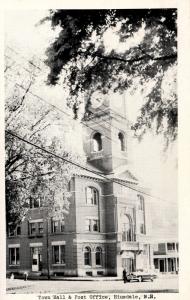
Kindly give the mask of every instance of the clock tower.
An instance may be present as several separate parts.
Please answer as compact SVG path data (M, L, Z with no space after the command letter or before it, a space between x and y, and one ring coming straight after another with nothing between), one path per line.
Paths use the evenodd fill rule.
M84 138L84 149L87 156L87 160L88 162L102 171L106 174L112 173L117 168L126 164L128 160L127 153L128 148L127 146L128 142L127 138L128 134L128 122L126 116L126 106L125 99L124 95L113 94L111 95L104 95L96 91L91 98L91 105L89 109L89 114L84 118L83 122L86 126L86 134Z

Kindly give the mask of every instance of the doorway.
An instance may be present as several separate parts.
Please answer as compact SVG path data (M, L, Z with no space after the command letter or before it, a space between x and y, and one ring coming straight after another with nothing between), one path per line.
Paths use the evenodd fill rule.
M165 264L164 259L160 259L159 262L159 266L160 272L165 272Z
M32 265L32 271L34 272L38 272L42 270L42 247L32 247L31 249Z
M122 258L122 268L124 268L128 271L127 272L131 273L129 272L133 272L135 271L134 268L134 259L130 258Z

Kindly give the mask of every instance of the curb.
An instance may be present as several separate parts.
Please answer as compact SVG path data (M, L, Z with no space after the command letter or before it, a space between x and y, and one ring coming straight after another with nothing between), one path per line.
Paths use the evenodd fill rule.
M60 276L52 277L49 279L48 280L47 276L40 276L38 277L28 277L28 279L27 281L60 281L121 281L124 279L117 277L91 277L93 278L87 277L62 277ZM20 278L15 278L22 281L24 279Z
M6 291L9 291L18 289L22 289L33 286L31 285L24 285L26 286L22 286L12 287L6 288Z

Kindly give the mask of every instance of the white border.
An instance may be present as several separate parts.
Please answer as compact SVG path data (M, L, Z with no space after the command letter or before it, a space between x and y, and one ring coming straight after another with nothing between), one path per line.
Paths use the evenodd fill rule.
M78 8L82 9L87 8L174 8L178 7L179 19L179 71L178 75L179 115L179 198L180 204L179 208L180 216L180 238L179 242L180 248L180 294L163 294L158 296L158 299L189 299L190 293L190 286L189 282L190 274L190 262L189 255L190 251L189 234L190 207L189 196L190 150L190 133L189 126L190 116L189 105L190 85L189 80L190 76L189 72L190 40L190 0L181 0L177 1L173 0L130 0L126 1L120 0L112 1L114 0L97 0L92 3L89 1L68 1L54 0L50 1L46 0L37 1L33 0L6 0L1 6L1 12L0 16L1 24L0 28L1 44L3 44L3 9L14 9L18 10L23 9L36 9L59 8ZM0 270L1 287L0 289L4 299L10 299L13 297L16 299L22 299L21 295L5 295L5 233L5 209L3 198L1 202L2 214L2 218L0 218L1 238L2 242L0 246L1 253ZM4 128L1 120L1 126L0 137L2 142L0 143L1 163L1 178L4 178ZM2 100L4 95L3 86L3 76L1 73L1 82L0 95ZM0 115L2 121L4 118L3 103L1 99L0 104ZM0 183L1 197L4 190L4 182L2 179ZM1 66L3 66L3 47L0 48L1 53L0 57L1 61ZM33 295L27 295L27 299L38 299Z

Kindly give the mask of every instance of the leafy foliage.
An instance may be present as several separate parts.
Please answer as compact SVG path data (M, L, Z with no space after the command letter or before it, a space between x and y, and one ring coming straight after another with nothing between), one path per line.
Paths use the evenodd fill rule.
M59 215L60 217L69 212L69 202L70 194L68 190L68 184L72 176L73 168L70 164L58 159L52 155L46 153L42 150L36 148L20 140L6 132L5 135L5 173L6 195L6 216L7 224L11 222L15 225L27 216L29 210L31 198L40 199L41 205L46 208L47 216ZM63 117L49 106L37 100L30 93L39 75L35 68L30 63L26 66L24 71L20 67L19 63L13 64L10 57L6 62L5 75L6 76L5 87L6 98L5 105L5 121L6 130L10 131L41 147L59 155L64 158L75 160L79 160L78 154L74 154L66 147L65 132L68 129L69 123L66 128L63 123Z
M133 128L140 137L148 127L149 129L156 122L156 132L163 131L167 139L175 139L177 134L177 107L176 86L174 86L172 103L166 107L162 102L162 83L165 73L176 65L177 53L177 26L176 22L177 12L175 9L138 9L134 10L51 10L49 16L41 22L50 20L53 28L57 27L61 28L59 34L47 50L47 57L46 64L50 67L50 72L48 78L48 83L54 85L61 79L63 86L69 88L70 94L67 100L69 106L73 107L76 116L80 103L84 98L87 103L86 108L88 109L90 102L91 94L98 90L105 94L110 91L124 93L129 87L135 89L134 81L144 90L150 81L154 81L154 85L151 91L142 102L141 114ZM112 45L112 39L118 43ZM166 103L170 103L170 94ZM167 126L163 126L163 122L167 122ZM139 40L139 33L143 37ZM106 41L110 39L109 45Z

